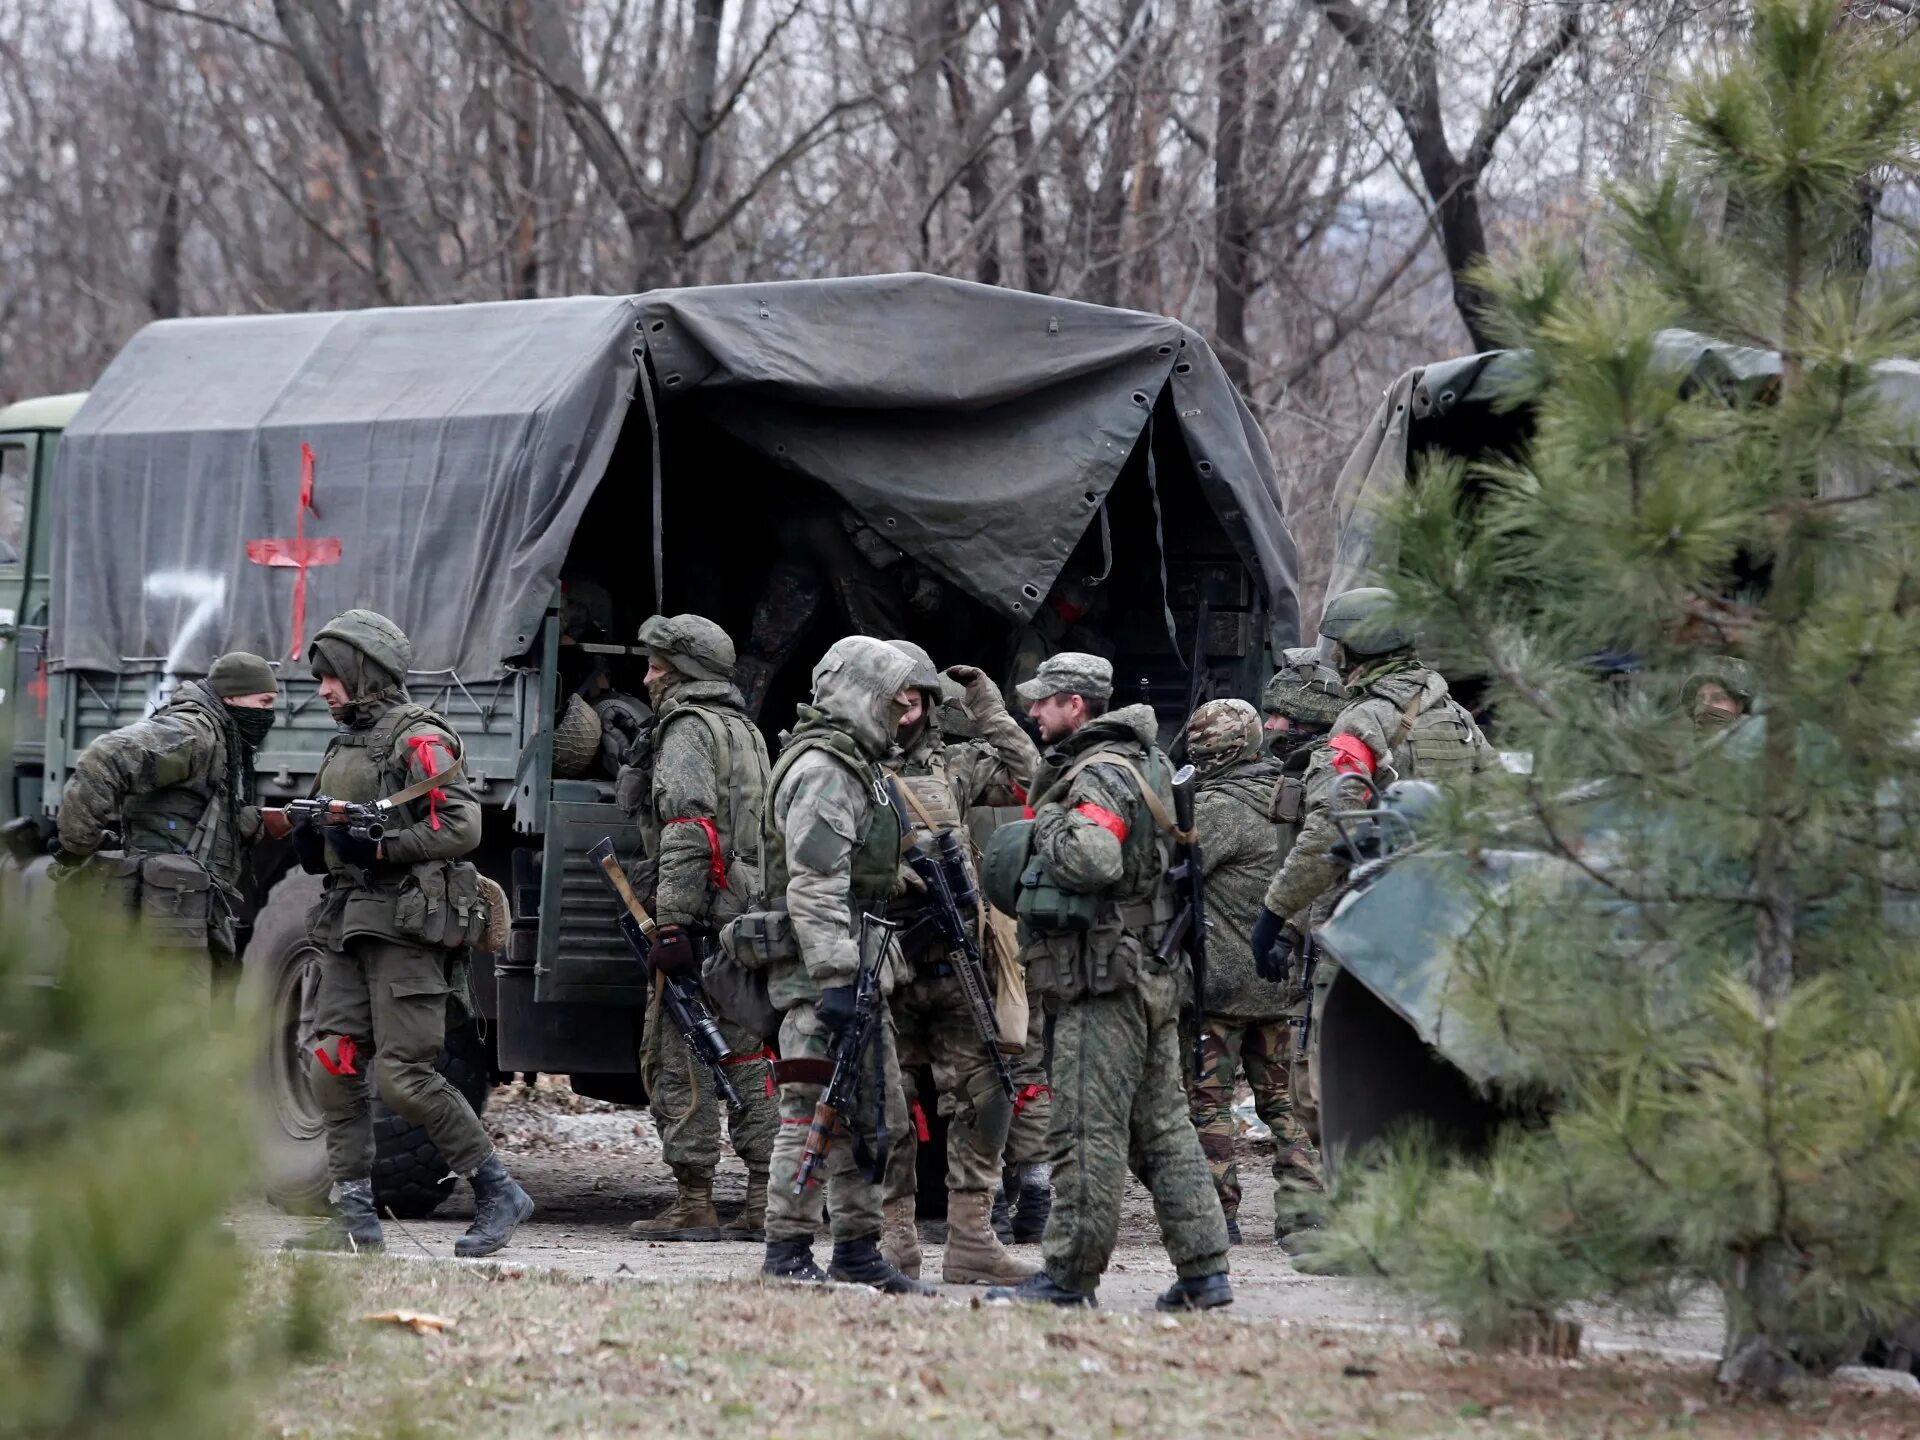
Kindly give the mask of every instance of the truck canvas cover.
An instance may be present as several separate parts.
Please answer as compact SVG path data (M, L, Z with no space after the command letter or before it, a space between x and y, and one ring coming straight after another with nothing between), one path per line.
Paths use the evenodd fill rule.
M1032 614L1155 415L1177 427L1207 501L1263 590L1276 643L1290 643L1297 623L1295 557L1265 441L1210 350L1194 331L1171 319L921 275L666 290L645 295L159 322L140 330L101 378L62 439L55 478L52 663L57 669L114 671L135 663L193 675L228 648L289 658L326 617L355 605L393 615L414 639L416 670L489 680L533 643L576 529L627 422L671 424L676 406L691 405L775 463L824 483L904 550L1009 619ZM668 476L667 483L724 483L724 476ZM635 535L636 575L646 563L647 536Z

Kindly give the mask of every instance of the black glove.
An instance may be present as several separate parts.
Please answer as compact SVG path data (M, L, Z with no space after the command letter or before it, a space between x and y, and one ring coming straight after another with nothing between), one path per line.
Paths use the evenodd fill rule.
M89 857L78 852L68 850L56 840L50 848L51 859L50 876L54 881L59 882L78 872Z
M1283 917L1264 907L1256 919L1250 935L1251 946L1256 972L1264 980L1274 983L1283 982L1291 966L1292 954L1298 942L1298 935L1285 921Z
M653 936L649 959L654 971L669 977L698 976L701 965L701 951L692 932L677 923L657 927Z
M379 858L379 842L354 838L346 825L329 825L321 827L334 854L346 865L365 869L375 864Z
M837 1039L853 1021L855 1012L856 986L851 984L826 987L815 1004L816 1015Z

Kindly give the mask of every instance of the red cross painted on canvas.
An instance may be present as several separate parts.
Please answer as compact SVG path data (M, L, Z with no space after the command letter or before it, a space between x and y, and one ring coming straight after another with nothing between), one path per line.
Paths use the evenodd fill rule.
M301 482L294 538L265 538L246 541L246 555L252 563L279 568L296 569L292 601L292 645L288 658L301 659L305 621L309 567L338 564L342 555L341 540L336 537L308 539L305 535L305 520L309 512L318 520L319 513L313 502L315 457L310 444L301 442Z

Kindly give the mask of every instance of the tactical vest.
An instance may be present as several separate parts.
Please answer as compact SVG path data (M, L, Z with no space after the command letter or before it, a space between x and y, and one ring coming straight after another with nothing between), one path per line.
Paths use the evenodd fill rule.
M1290 852L1302 829L1306 813L1306 772L1322 741L1317 739L1300 745L1287 754L1281 765L1279 777L1272 789L1268 817L1282 832L1282 857Z
M761 892L761 864L766 816L772 790L762 742L751 722L737 710L682 700L660 713L654 724L651 755L658 756L666 728L684 716L697 718L707 729L715 759L716 808L713 822L729 879L728 889L714 893L711 923L717 926L758 903ZM664 824L655 808L650 757L645 799L639 818L648 855L658 857Z
M1122 843L1122 876L1117 886L1102 894L1088 929L1031 933L1027 952L1030 992L1070 1000L1135 987L1146 967L1161 965L1152 953L1175 910L1174 894L1166 873L1171 862L1171 843L1140 800L1137 815ZM1151 785L1170 814L1173 805L1167 757L1157 749L1117 740L1099 743L1072 757L1034 801L1035 811L1050 803L1065 803L1074 778L1108 758L1129 761Z
M208 768L186 781L128 799L121 809L123 844L127 852L149 854L192 854L219 885L230 891L237 887L241 871L241 850L234 824L233 807L226 794L231 742L224 717L213 708L221 703L197 685L185 686L155 712L155 719L193 716L212 726L217 742Z
M1449 696L1435 705L1425 703L1425 680L1433 672L1422 670L1386 677L1368 698L1398 707L1398 713L1388 730L1392 744L1391 763L1400 779L1421 779L1443 784L1466 778L1483 766L1486 743L1470 713ZM1418 676L1418 687L1410 697L1405 693Z
M763 824L762 841L767 896L774 905L782 904L790 878L784 839L772 823L774 798L793 765L802 755L816 751L826 752L853 772L873 799L865 831L855 844L851 856L850 899L852 912L883 910L897 882L902 848L901 821L886 792L882 774L851 737L830 728L803 730L789 741L773 768Z
M441 716L426 707L410 701L394 705L367 730L337 733L326 752L310 793L359 804L369 804L404 788L409 782L410 753L399 742L403 733L422 721L434 726L446 735L449 748L448 764L459 751L453 730ZM359 885L360 872L342 863L329 845L325 851L326 863L336 885ZM377 881L388 878L377 873L371 877Z

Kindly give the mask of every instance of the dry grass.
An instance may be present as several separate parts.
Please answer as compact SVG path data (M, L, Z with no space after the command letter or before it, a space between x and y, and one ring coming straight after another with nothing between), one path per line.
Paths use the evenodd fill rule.
M266 1399L262 1433L292 1437L494 1437L650 1435L685 1437L1018 1436L1269 1437L1633 1437L1678 1434L1734 1440L1890 1439L1920 1434L1920 1400L1837 1395L1820 1386L1779 1407L1722 1405L1705 1375L1645 1361L1489 1362L1440 1350L1428 1342L1211 1316L1180 1319L1119 1314L1065 1314L882 1298L860 1290L815 1291L749 1282L709 1285L609 1284L517 1269L372 1260L328 1262L323 1289L338 1313L324 1356L285 1372ZM260 1326L282 1324L296 1267L273 1257L260 1263L254 1303ZM358 1318L396 1308L430 1312L457 1322L437 1338Z

